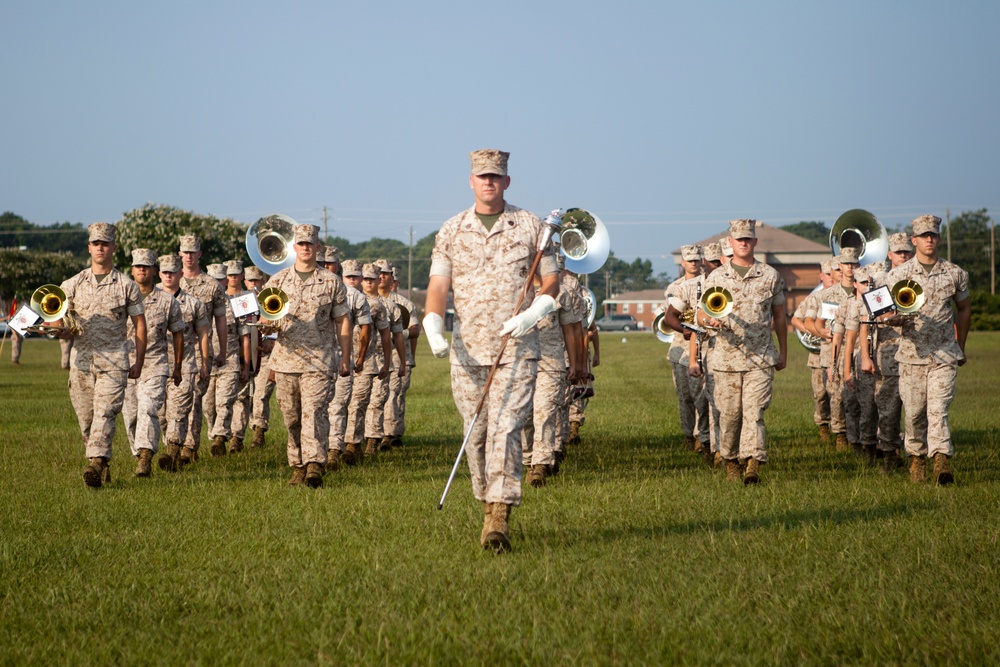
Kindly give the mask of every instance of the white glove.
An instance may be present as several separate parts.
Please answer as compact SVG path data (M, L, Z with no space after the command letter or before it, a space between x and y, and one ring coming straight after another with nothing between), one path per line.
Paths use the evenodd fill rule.
M432 352L435 357L442 358L448 355L449 347L449 342L443 337L444 325L443 317L435 313L428 313L422 320L424 331Z
M536 297L529 308L506 321L500 335L510 334L514 338L519 338L531 330L543 318L557 309L556 301L550 296L543 294Z

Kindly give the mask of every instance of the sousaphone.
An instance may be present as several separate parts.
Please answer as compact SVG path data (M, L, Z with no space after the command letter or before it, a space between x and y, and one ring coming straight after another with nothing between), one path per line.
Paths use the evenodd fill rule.
M592 273L602 268L610 253L610 238L604 223L595 215L583 209L570 208L562 216L562 225L559 233L561 250L565 257L565 268L570 271L579 275Z
M852 209L842 214L835 223L830 235L830 246L834 256L839 255L841 248L852 247L858 250L859 265L863 266L884 262L888 255L888 236L885 229L874 214L862 209Z
M298 223L293 219L282 214L273 214L261 218L251 225L246 236L246 248L251 261L266 274L273 275L279 271L294 265L296 258L294 247L294 226Z

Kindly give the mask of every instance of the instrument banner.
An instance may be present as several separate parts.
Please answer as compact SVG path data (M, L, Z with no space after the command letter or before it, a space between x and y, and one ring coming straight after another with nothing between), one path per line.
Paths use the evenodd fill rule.
M835 319L840 304L831 302L822 302L820 319L831 321Z
M27 305L23 305L9 322L9 326L16 331L24 338L27 329L37 323L41 318L39 314L34 311Z
M864 302L871 318L874 319L884 314L895 310L895 306L888 286L883 286L865 293L863 296Z
M234 317L239 318L257 314L260 312L256 295L253 291L244 291L229 297L230 304Z

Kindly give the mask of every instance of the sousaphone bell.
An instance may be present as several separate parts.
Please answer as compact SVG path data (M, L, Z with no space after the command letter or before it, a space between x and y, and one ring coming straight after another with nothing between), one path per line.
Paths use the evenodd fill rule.
M839 255L841 248L852 247L858 250L859 265L863 266L884 262L888 255L888 236L885 229L874 214L862 209L852 209L842 214L834 224L830 236L830 245L833 255Z
M266 274L273 275L279 271L294 265L296 258L294 247L294 226L298 223L293 219L282 214L273 214L261 218L251 225L246 236L246 248L251 261Z
M583 209L571 207L562 216L562 225L559 233L561 250L565 257L565 268L570 271L579 275L592 273L602 268L610 253L610 238L604 223L595 215Z

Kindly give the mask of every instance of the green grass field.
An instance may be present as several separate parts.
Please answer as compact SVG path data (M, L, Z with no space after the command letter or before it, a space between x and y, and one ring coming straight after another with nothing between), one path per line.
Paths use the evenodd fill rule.
M758 488L726 483L681 446L676 402L662 345L650 335L607 335L582 444L572 449L562 472L543 489L526 488L523 506L512 514L513 553L496 557L477 546L482 517L463 466L443 511L435 508L463 435L448 387L447 362L431 358L422 340L409 402L406 446L365 465L330 474L320 490L289 488L281 424L271 430L267 448L199 463L180 474L136 480L122 429L116 437L112 485L94 492L82 483L85 460L55 341L28 340L20 367L12 367L5 349L0 368L0 664L352 664L658 664L662 663L769 664L997 664L1000 659L1000 378L1000 333L974 333L952 411L956 483L949 488L910 484L902 473L886 479L816 439L804 351L792 338L789 368L779 374L767 419L770 459Z

